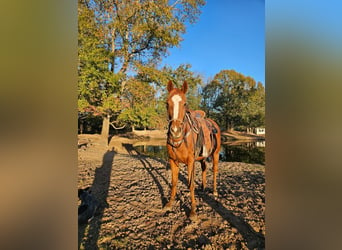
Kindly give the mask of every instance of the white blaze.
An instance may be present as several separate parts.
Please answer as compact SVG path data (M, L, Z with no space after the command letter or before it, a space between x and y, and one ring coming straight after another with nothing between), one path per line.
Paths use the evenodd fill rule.
M175 95L170 99L172 100L174 104L173 117L174 120L178 119L179 107L179 103L182 99L179 95Z

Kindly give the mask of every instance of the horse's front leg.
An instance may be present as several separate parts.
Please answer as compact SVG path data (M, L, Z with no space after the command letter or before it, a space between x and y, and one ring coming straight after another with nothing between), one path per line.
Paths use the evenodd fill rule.
M195 163L194 158L190 158L187 165L188 167L188 182L190 190L191 205L190 218L191 219L195 219L196 217L196 203L194 191L195 191L195 179L194 181L195 175Z
M176 192L177 185L179 172L179 168L175 161L171 159L169 159L170 166L172 174L172 178L171 182L172 186L171 189L171 193L169 202L165 205L164 209L169 210L171 210L173 201L175 200Z

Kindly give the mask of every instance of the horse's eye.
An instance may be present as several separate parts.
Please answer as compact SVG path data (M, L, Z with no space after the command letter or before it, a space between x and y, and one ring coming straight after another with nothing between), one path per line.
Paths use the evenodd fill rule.
M187 103L184 103L184 106L187 106Z

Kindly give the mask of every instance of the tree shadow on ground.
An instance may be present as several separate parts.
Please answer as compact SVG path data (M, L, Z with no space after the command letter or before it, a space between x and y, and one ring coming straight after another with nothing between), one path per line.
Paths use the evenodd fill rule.
M232 226L235 227L244 239L247 245L248 249L265 249L265 238L263 234L257 232L241 217L235 215L232 211L228 209L219 201L212 195L205 191L195 189L196 196L201 198L206 203L217 213ZM180 171L179 176L179 180L182 181L186 186L188 182L186 177Z
M210 194L206 192L201 190L195 189L196 196L199 197L213 209L217 213L233 227L235 227L244 239L249 249L265 249L265 238L263 234L255 231L250 224L245 221L242 217L235 215L232 211L228 209L219 201L215 197ZM161 195L163 206L165 205L168 200L168 196L166 198L162 187L153 172L154 172L161 176L170 188L170 184L160 172L152 167L151 163L147 159L147 157L143 156L133 148L132 144L123 144L123 145L131 156L136 157L141 161L144 167L148 172L156 183L158 187L159 191ZM179 180L187 186L188 182L187 178L182 174L182 170L179 173ZM190 212L190 208L186 207L185 204L181 204L181 206L184 210L188 217ZM167 165L167 161L155 159L158 161ZM180 201L178 191L177 193L177 199ZM229 187L229 183L227 183L227 188Z
M166 183L169 189L170 190L171 190L171 186L170 182L166 179L165 175L152 166L152 164L147 160L151 157L146 156L135 150L132 144L124 144L125 143L122 144L130 155L130 156L139 159L142 164L144 168L149 174L150 175L157 186L160 194L161 200L161 207L164 208L164 207L168 201L170 195L166 196L162 186L160 182L157 177L158 176ZM180 203L179 202L180 209L185 211L186 215L189 216L190 214L190 208L181 200L178 192L177 191L176 198ZM170 169L166 161L160 159L152 158L155 160L165 165L166 165L166 169ZM171 211L165 211L165 215L166 215Z
M85 250L91 250L98 249L97 242L99 237L99 233L101 228L101 224L104 212L104 210L107 206L107 199L110 183L110 179L115 152L113 147L112 150L108 150L103 156L102 165L95 170L95 175L94 180L90 188L92 195L98 200L99 204L96 214L91 220L88 224L79 225L78 230L78 248L80 249L82 243ZM87 238L83 241L84 236Z
M155 183L156 183L158 190L159 191L162 205L163 207L167 202L167 198L165 194L162 186L160 182L157 177L157 175L161 177L170 188L170 185L168 181L165 177L165 176L160 173L157 169L153 168L151 163L148 161L146 156L142 155L136 150L134 148L132 144L124 143L123 142L122 146L126 149L130 156L138 159L142 164L144 168L152 178Z

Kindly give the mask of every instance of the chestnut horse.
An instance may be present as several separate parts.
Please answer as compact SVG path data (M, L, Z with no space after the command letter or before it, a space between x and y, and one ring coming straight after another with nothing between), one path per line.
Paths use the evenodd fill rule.
M195 111L191 111L187 108L186 93L189 85L185 81L180 89L173 87L173 84L170 80L167 86L168 93L167 104L168 119L169 121L167 137L167 148L170 166L172 174L172 179L171 196L169 201L164 208L169 211L175 198L177 181L178 183L179 167L180 162L187 165L188 173L188 183L190 190L191 204L190 219L196 218L196 203L194 193L195 185L194 181L195 173L195 161L200 161L202 170L202 188L205 189L206 185L206 158L211 157L213 164L213 194L217 197L217 178L219 155L221 142L220 137L220 130L218 126L213 120L204 118L205 112L200 110Z

